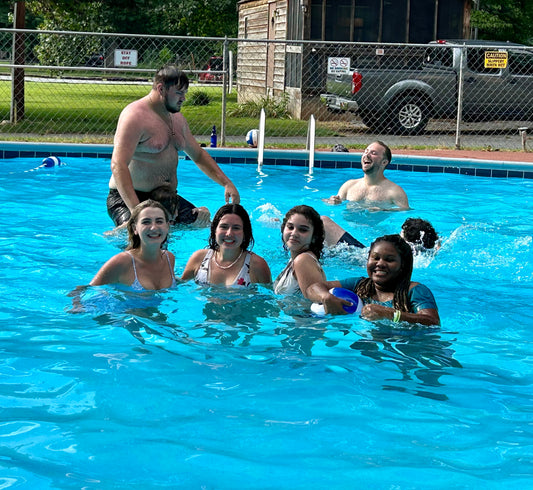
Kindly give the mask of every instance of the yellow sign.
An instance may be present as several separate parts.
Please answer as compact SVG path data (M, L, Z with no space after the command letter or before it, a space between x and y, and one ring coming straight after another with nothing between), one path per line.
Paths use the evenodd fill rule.
M495 68L504 69L507 67L508 55L507 51L486 51L485 53L484 68Z

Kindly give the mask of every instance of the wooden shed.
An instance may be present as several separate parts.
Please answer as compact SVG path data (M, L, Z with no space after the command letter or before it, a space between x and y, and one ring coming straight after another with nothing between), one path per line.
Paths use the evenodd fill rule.
M297 118L306 118L319 107L319 95L324 87L324 51L335 47L334 41L400 43L424 43L441 38L454 39L470 37L470 0L241 0L237 2L239 17L239 44L237 58L237 79L238 99L240 103L259 97L278 97L285 93L289 95L291 114ZM311 45L293 42L298 40L313 41L332 41L331 46L322 45L318 48Z

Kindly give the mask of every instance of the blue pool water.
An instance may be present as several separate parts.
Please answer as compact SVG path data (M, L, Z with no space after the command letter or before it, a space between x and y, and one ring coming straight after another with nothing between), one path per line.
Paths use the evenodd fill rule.
M281 246L278 218L295 204L307 203L341 223L366 245L379 235L397 232L407 216L429 218L444 239L438 255L416 259L413 279L431 287L439 305L442 327L402 329L349 317L312 318L306 301L277 297L266 286L243 291L203 289L190 282L154 295L129 294L111 287L89 289L82 298L83 309L74 308L68 293L78 285L87 284L104 261L119 251L125 239L104 235L112 226L104 208L110 161L64 158L66 167L31 171L41 160L4 160L0 177L2 210L0 308L0 488L195 488L218 489L253 488L394 488L512 488L533 486L533 345L531 338L533 287L532 221L533 181L388 171L388 176L407 190L413 211L378 213L325 205L320 199L334 194L342 182L359 171L316 169L312 177L301 168L265 167L261 176L251 164L223 167L241 191L242 203L251 212L257 252L268 260L275 277L288 260ZM183 197L208 206L213 214L223 202L222 189L207 179L188 161L178 171ZM322 263L329 279L364 274L365 251L339 250L328 252ZM207 245L208 230L174 230L169 247L175 254L178 274L192 251Z

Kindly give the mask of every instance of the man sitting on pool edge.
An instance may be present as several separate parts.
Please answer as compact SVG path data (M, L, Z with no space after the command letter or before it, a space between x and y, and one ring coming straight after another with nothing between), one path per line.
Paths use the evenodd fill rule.
M129 218L131 210L140 202L148 199L153 190L163 185L171 185L173 189L177 189L178 150L184 151L207 176L225 188L225 202L239 203L240 197L235 186L206 151L195 140L180 109L188 89L189 82L187 76L174 65L166 65L156 73L150 93L144 97L127 105L120 115L115 135L111 166L112 175L109 182L109 194L107 200L108 213L117 226L124 225ZM196 207L181 197L177 223L189 224L193 222L197 225L204 226L210 222L209 210L205 207Z
M401 187L388 179L384 175L385 169L392 159L391 149L381 141L375 141L366 148L361 158L362 169L364 174L362 178L348 180L341 186L337 194L323 201L336 206L346 200L360 202L366 205L370 210L408 210L409 206L407 195ZM344 241L350 245L361 247L363 245L348 234L338 235L338 226L328 216L322 216L325 229L325 242L327 246L333 246Z

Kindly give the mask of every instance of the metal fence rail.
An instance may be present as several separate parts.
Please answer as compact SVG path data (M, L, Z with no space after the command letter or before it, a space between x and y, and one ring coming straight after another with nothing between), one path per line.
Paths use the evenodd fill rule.
M153 73L166 62L177 62L188 74L191 81L187 100L182 109L194 134L202 141L207 142L213 125L217 125L221 145L244 144L247 131L258 127L260 110L264 107L266 114L265 148L283 143L305 148L309 117L315 116L316 145L364 145L372 139L384 139L393 146L422 146L448 148L525 149L528 129L533 127L533 47L487 45L474 51L470 46L424 45L290 41L253 39L204 38L56 31L0 29L0 131L5 137L72 138L81 141L110 141L123 106L149 92ZM487 66L487 52L497 53Z

